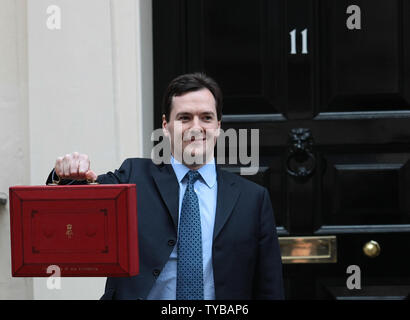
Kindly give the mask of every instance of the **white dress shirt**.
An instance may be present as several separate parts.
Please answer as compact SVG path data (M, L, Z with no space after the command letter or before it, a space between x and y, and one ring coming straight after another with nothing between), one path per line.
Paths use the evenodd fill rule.
M212 261L212 244L215 216L217 200L217 180L215 159L201 167L198 171L202 177L196 181L194 185L194 189L198 197L199 203L201 222L204 284L204 300L215 300L215 294ZM156 281L147 298L149 300L176 300L176 294L177 260L178 260L177 249L177 244L176 244L168 260ZM171 157L171 165L177 177L179 185L179 215L180 215L183 197L187 186L187 179L185 176L190 169Z

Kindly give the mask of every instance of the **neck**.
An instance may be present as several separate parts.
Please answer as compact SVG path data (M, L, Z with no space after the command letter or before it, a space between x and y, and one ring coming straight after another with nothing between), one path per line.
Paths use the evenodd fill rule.
M191 170L198 170L206 164L197 165L193 164L195 165L189 165L184 163L184 165L190 169Z

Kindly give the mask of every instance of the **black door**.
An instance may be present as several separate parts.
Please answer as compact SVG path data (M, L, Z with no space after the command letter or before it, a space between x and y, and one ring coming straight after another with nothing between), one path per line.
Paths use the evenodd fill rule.
M154 38L155 126L159 128L161 96L167 84L173 77L186 72L203 71L217 80L224 93L223 129L259 129L260 139L259 171L256 175L244 177L266 186L270 192L282 248L286 296L290 299L404 299L410 294L410 12L410 3L405 0L341 0L175 0L169 1L153 0ZM226 169L239 172L238 166L230 166Z

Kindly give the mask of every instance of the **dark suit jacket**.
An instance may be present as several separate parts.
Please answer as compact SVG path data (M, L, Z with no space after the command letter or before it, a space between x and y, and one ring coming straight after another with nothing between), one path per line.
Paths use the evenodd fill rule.
M222 170L217 167L217 179L218 185L217 202L212 251L212 256L216 299L236 300L253 299L283 299L282 265L273 213L269 195L266 189L237 175ZM179 185L171 165L156 165L149 159L126 159L119 170L98 177L98 182L105 184L132 183L137 185L137 199L140 265L140 274L133 277L107 278L105 292L101 299L146 299L156 279L168 260L177 239Z

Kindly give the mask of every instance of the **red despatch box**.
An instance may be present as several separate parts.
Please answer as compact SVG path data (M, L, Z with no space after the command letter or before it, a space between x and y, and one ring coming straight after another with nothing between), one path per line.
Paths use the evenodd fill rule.
M136 185L132 184L119 184L117 185L84 185L62 186L18 186L10 188L11 253L12 257L12 276L17 277L48 277L54 274L55 268L49 266L58 266L62 277L67 276L84 277L129 276L137 275L139 271L137 225Z

